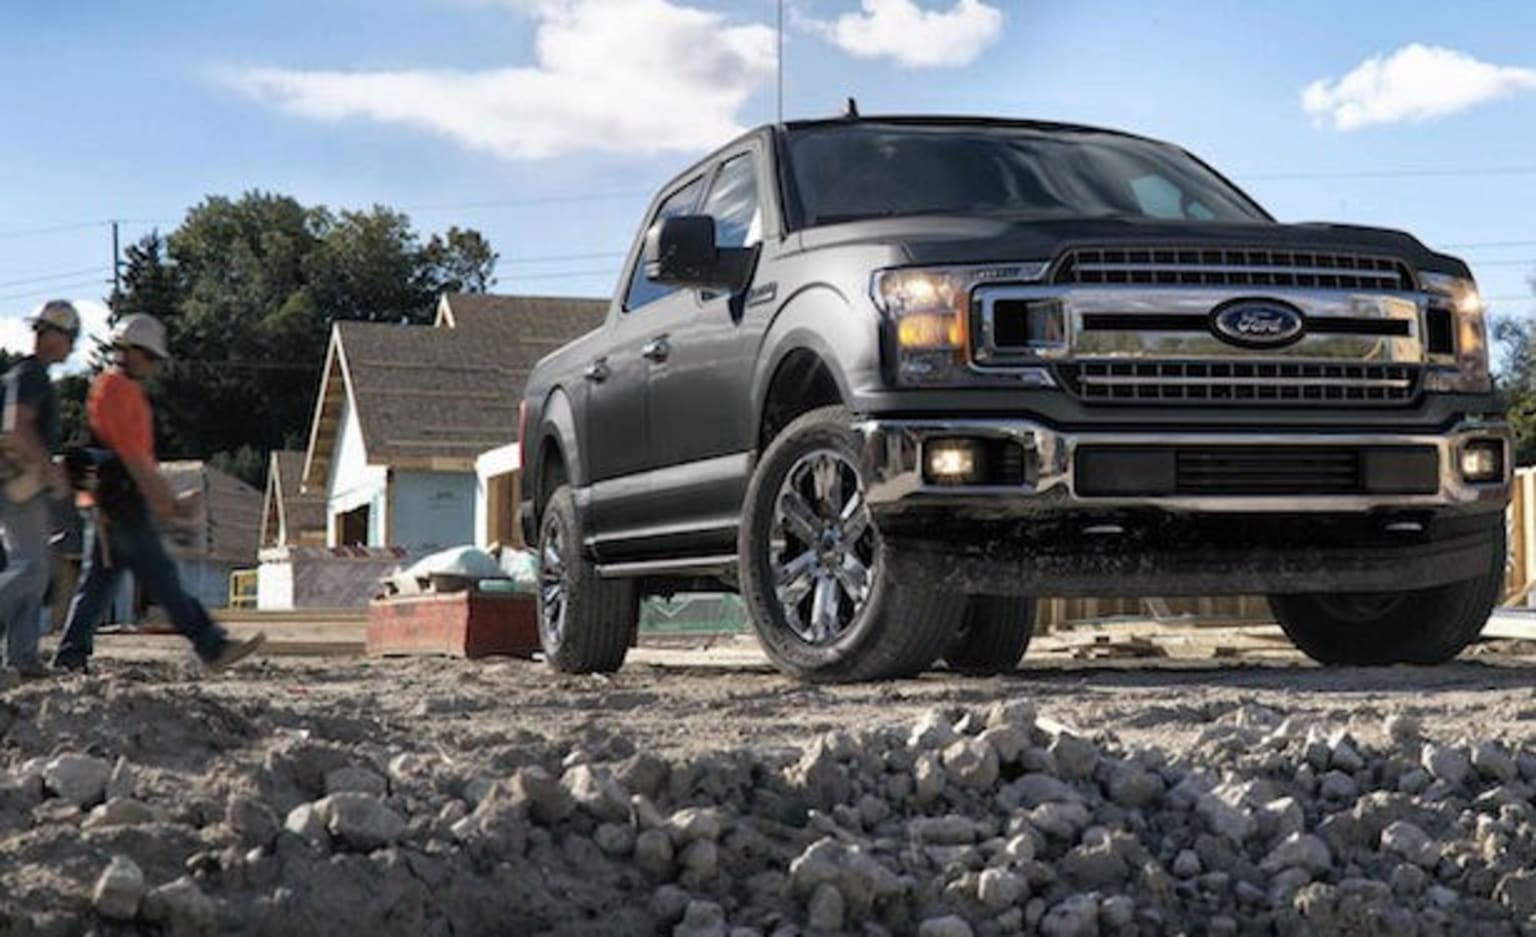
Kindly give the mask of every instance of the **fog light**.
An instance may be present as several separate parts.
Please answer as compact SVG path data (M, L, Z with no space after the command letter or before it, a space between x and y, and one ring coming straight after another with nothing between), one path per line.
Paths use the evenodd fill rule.
M1475 440L1464 445L1460 454L1460 469L1462 477L1469 482L1477 483L1501 481L1504 475L1504 464L1503 443L1498 440Z
M966 439L938 439L927 442L925 446L926 477L931 483L957 485L972 483L977 479L980 460L980 450L977 441Z

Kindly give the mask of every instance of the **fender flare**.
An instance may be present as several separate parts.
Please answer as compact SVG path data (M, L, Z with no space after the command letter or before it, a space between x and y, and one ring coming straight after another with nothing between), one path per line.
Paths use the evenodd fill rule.
M558 449L564 464L568 481L573 486L582 488L587 482L571 400L562 387L551 388L545 399L534 436L535 446L525 449L530 461L524 476L530 483L525 496L534 503L534 512L538 512L546 468L544 462L546 443L552 440Z
M761 434L768 391L785 360L792 354L803 351L815 354L827 369L844 401L851 401L854 395L845 370L845 354L839 354L838 348L855 348L870 342L863 330L867 325L841 292L825 284L805 288L786 300L766 329L753 375L750 413L754 441Z

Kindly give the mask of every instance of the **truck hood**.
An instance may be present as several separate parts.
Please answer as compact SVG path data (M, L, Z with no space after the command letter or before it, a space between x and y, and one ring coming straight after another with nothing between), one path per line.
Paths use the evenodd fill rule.
M1234 247L1326 251L1399 257L1413 268L1469 277L1466 265L1459 259L1434 252L1409 233L1388 229L1328 223L1241 223L1187 222L1140 218L1037 220L1024 221L974 216L925 215L861 221L804 230L803 237L806 248L846 246L882 246L896 249L908 264L928 266L1049 260L1072 247Z

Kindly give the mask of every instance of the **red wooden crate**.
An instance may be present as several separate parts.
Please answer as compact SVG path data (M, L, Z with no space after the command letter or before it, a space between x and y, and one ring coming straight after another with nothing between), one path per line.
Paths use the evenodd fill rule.
M533 595L462 592L378 599L370 603L365 647L370 656L437 654L470 658L499 655L531 658L540 648Z

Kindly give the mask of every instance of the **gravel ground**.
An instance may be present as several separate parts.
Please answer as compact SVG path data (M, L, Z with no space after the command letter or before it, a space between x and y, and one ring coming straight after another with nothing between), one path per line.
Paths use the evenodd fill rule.
M1109 665L1042 660L1007 678L963 679L937 673L920 680L844 688L790 683L730 645L707 653L645 652L614 677L559 678L533 663L434 660L269 659L205 680L178 654L108 652L92 676L0 687L0 934L167 933L342 934L922 934L1536 934L1536 659L1510 644L1484 646L1448 667L1320 670L1291 657L1254 664L1170 660Z

